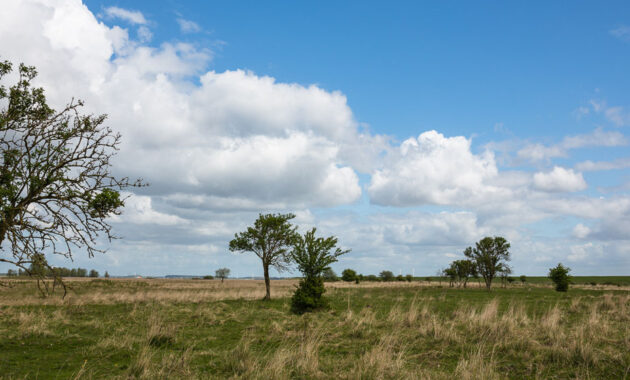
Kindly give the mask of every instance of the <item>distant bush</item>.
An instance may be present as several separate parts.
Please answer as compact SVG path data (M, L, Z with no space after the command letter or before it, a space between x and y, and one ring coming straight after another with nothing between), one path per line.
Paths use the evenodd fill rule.
M413 276L409 274L408 273L405 277L406 281L408 282L412 282L413 280Z
M556 291L564 292L568 291L569 285L571 281L571 276L569 276L570 268L566 267L559 263L556 267L550 268L549 272L548 277L554 282Z
M354 282L356 279L357 275L356 271L355 271L351 269L346 269L342 271L342 280L348 282Z
M214 276L210 275L207 275L202 278L205 280L210 280L214 279Z
M389 281L393 281L395 277L394 276L393 272L385 270L381 272L380 272L379 276L381 279L381 280L386 282Z

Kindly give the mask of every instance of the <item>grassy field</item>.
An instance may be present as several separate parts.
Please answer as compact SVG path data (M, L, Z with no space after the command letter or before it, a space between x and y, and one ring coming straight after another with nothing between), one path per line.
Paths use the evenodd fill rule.
M383 378L460 379L540 378L619 379L630 378L630 288L605 285L575 286L565 295L543 285L516 285L487 292L477 287L459 289L426 282L399 283L327 284L331 307L328 311L298 316L289 313L289 296L296 282L287 280L272 282L273 301L263 303L264 287L261 281L229 280L222 284L218 281L176 280L85 280L69 281L73 289L66 299L38 296L33 282L25 280L14 281L11 288L0 287L0 379L131 378L162 379L185 378L258 378L262 379L315 378L379 379Z

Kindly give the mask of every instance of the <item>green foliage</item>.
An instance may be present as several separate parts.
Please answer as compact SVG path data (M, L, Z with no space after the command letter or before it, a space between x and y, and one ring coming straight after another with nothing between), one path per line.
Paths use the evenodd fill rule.
M104 275L105 278L109 278L110 276L108 272L106 271Z
M291 312L298 314L302 314L306 312L310 312L329 307L328 306L328 300L322 295L326 292L322 278L304 278L301 279L297 288L291 299Z
M405 281L404 276L403 278L402 274L398 274L400 275L396 276L396 281L403 282L401 281Z
M570 269L569 267L565 267L560 262L556 267L550 268L548 276L552 281L555 285L556 291L560 292L564 292L568 291L569 285L571 282L571 276L569 275Z
M394 280L394 276L393 272L386 270L385 270L379 273L380 280L385 281L385 282L392 281Z
M228 278L230 273L230 269L228 268L220 268L215 271L215 277L221 279L221 282L223 282L225 278Z
M519 278L522 284L523 282L523 284L527 281L527 277L525 275L521 275Z
M89 200L88 205L90 211L90 215L94 218L103 218L110 214L119 214L119 208L124 206L124 202L120 199L120 195L118 191L109 188L105 188L93 198Z
M98 271L97 271L93 269L89 271L89 277L94 278L98 278L99 276L99 275Z
M342 271L342 280L348 282L352 282L356 280L357 278L357 272L351 269L346 269Z
M483 277L487 289L490 289L492 281L499 273L504 272L508 269L506 262L510 260L510 253L509 251L510 245L504 237L485 237L476 243L475 248L469 247L464 251L465 256L471 259L475 264L477 272Z
M203 276L203 279L206 280L210 280L214 279L214 276L210 275L207 275Z
M271 299L270 292L270 288L269 267L273 267L280 272L287 269L290 262L289 251L289 247L293 245L298 235L296 231L297 227L292 226L289 222L291 219L296 218L294 214L260 214L254 223L254 227L248 227L246 231L235 234L235 238L229 242L229 250L233 252L252 252L258 256L262 261L266 290L266 296L263 298L267 300Z
M321 298L325 291L323 283L322 274L333 263L338 261L338 257L349 252L349 250L342 250L336 247L338 241L336 237L332 236L327 238L315 237L316 228L305 233L304 237L296 235L293 249L290 255L293 260L304 277L301 281L292 299L292 311L298 314L324 307L327 303Z
M413 276L411 274L407 274L405 277L405 280L408 282L412 282L413 280Z

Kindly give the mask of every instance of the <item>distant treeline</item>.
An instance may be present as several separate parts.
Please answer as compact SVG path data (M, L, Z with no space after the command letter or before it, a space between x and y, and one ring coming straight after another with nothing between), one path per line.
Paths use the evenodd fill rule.
M51 268L43 267L31 266L28 271L20 269L17 270L9 269L6 274L8 277L29 276L30 273L47 277L52 277L56 276L61 277L85 277L98 278L100 273L92 268L88 273L88 270L84 268L75 268L55 267ZM109 277L108 271L107 273L106 271L104 277Z

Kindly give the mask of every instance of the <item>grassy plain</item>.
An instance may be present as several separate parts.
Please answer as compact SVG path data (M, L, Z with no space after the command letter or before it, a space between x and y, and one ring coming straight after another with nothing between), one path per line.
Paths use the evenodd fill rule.
M487 292L476 285L467 289L440 287L437 282L327 284L331 310L300 316L289 314L289 297L297 281L290 280L272 281L272 302L261 302L265 287L261 281L239 280L218 281L190 280L70 280L72 290L63 301L59 296L40 298L32 281L14 279L10 288L0 286L0 379L131 378L162 379L185 378L320 379L337 378L357 379L408 378L431 379L573 378L584 379L630 379L630 287L604 285L573 286L567 294L558 293L545 285L516 285Z

